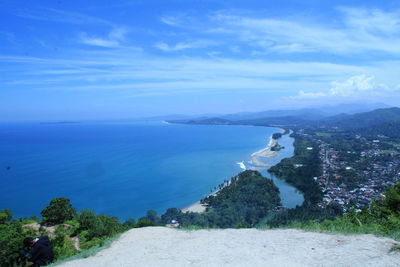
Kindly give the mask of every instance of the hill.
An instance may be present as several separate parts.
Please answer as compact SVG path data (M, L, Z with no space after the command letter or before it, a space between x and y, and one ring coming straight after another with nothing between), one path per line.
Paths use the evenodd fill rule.
M296 116L286 116L282 117L273 117L261 118L249 120L244 120L236 121L235 123L243 125L247 125L268 126L291 126L304 125L310 123L310 121L301 118Z
M357 130L358 133L362 133L364 135L372 135L370 136L382 135L393 138L400 138L400 120L395 120L397 121L392 121L379 124L364 128L362 128Z
M250 120L263 118L284 117L296 117L301 118L307 120L315 120L330 116L338 113L330 114L318 109L304 108L306 109L288 110L270 110L258 112L245 112L221 116L221 118L231 120L231 121Z
M286 110L275 110L251 113L241 113L209 118L200 118L177 120L171 120L170 123L196 124L217 125L246 125L269 126L309 127L307 126L316 127L338 127L342 129L349 130L369 127L394 121L400 120L400 108L396 107L392 107L390 108L383 108L361 113L349 114L341 114L332 116L328 116L326 112L314 109Z
M391 106L381 103L344 103L335 105L327 106L320 106L312 108L292 109L284 109L268 110L257 112L243 112L231 114L216 116L212 117L218 117L232 121L249 120L264 118L279 117L296 117L305 120L318 120L327 117L338 115L342 113L345 114L352 114L366 112L382 108L388 108Z
M173 229L162 227L149 227L138 229L133 229L125 233L108 248L91 257L76 260L57 265L62 267L99 266L225 266L352 266L397 266L400 261L400 252L389 252L394 244L399 243L387 238L380 238L370 235L338 235L309 232L291 229L285 230L233 229L217 230L201 230L189 231Z
M367 112L348 115L344 114L331 117L318 121L316 124L321 126L338 127L346 129L350 129L363 128L384 123L392 121L399 120L400 118L400 108L396 107L391 108L379 109Z

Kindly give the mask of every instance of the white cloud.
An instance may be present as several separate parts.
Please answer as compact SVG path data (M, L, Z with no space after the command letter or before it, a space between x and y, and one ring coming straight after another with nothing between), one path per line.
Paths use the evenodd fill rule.
M231 46L230 48L231 52L236 53L242 52L241 51L241 50L239 46Z
M166 17L161 17L160 20L162 22L165 24L169 25L170 26L178 26L180 25L180 21L177 17L169 16L164 16Z
M386 90L387 86L380 84L375 83L375 77L363 74L361 75L353 76L343 82L337 81L332 82L331 85L332 87L329 92L329 95L336 96L343 96L341 97L351 96L355 95L359 93L370 92L370 93L378 91Z
M350 97L381 97L390 95L392 93L397 91L398 89L394 88L392 89L388 86L381 83L377 83L375 77L370 75L362 74L353 76L344 81L335 81L331 82L331 87L328 91L322 92L307 92L300 90L297 96L293 97L299 99L312 98L335 97L343 98Z
M115 28L109 33L108 38L112 40L117 40L121 41L125 39L125 35L129 32L128 31L126 28L122 27L118 27L116 28Z
M105 47L115 47L119 45L119 42L117 41L110 40L94 37L89 37L85 35L82 35L80 39L80 42L84 44L96 46Z
M179 42L173 45L170 45L164 42L159 42L154 45L154 47L166 52L178 51L182 50L191 49L203 48L215 45L217 44L216 42L207 40L194 40L196 41L183 42Z
M346 16L344 21L348 26L363 32L375 33L394 34L400 32L400 13L396 11L392 12L384 12L380 10L376 9L366 9L354 8L343 7L339 8Z
M232 14L232 12L226 12L222 11L217 13L211 17L211 25L206 32L236 36L240 42L244 42L250 45L269 51L284 53L325 52L344 55L363 53L369 51L373 51L396 54L400 54L400 12L386 12L379 10L375 10L351 8L340 8L341 15L336 23L330 24L308 18L288 18L254 17Z
M264 92L266 97L270 93L292 95L299 89L317 90L329 81L337 77L341 77L350 73L359 73L366 70L371 71L366 67L315 62L296 62L241 59L228 59L221 56L204 58L190 57L167 57L151 56L137 51L127 50L124 46L117 49L89 51L62 59L12 57L0 56L0 62L21 66L21 70L16 73L17 77L8 78L4 76L0 78L1 84L36 87L43 89L50 84L53 90L121 90L133 93L140 89L153 90L152 93L168 94L168 90L174 90L183 94L190 92L223 92L227 93L236 92Z
M301 98L299 99L308 98L318 98L323 97L327 95L326 93L318 92L306 92L302 90L300 90L298 94L299 95L293 98Z
M120 45L120 42L124 40L126 35L128 31L125 28L119 27L118 28L114 28L108 35L107 37L103 38L95 36L88 36L85 32L80 35L79 41L84 44L95 46L106 47L116 47Z
M15 15L25 18L34 20L45 21L49 21L66 23L75 24L81 24L104 25L109 25L107 26L114 25L110 21L80 13L74 12L70 12L62 10L51 8L41 8L34 10L22 10L24 11L19 10Z

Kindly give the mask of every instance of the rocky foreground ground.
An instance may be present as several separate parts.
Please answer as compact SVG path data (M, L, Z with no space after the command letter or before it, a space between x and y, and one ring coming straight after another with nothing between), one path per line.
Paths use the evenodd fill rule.
M339 235L300 231L292 229L282 230L235 229L215 230L201 230L189 231L173 229L162 227L148 227L146 228L133 229L125 233L109 247L90 257L71 261L58 265L67 267L92 266L151 266L164 267L171 266L175 267L180 266L247 266L251 267L266 266L353 266L400 266L400 252L390 251L394 245L400 245L396 241L385 238L380 238L370 235Z

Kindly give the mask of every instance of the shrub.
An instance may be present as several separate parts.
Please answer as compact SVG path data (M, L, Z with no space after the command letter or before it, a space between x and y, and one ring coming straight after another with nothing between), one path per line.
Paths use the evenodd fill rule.
M75 210L70 203L70 200L65 198L56 198L52 199L49 205L45 209L41 211L41 214L46 222L52 224L59 224L64 222L73 218L76 212Z

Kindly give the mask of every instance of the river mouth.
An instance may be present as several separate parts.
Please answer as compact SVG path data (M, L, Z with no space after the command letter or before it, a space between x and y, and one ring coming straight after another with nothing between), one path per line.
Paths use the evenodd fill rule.
M278 141L279 145L283 147L278 153L276 157L266 158L262 161L267 165L270 166L266 168L258 169L262 175L273 180L274 184L278 187L280 192L281 202L284 207L290 208L294 208L303 204L304 200L304 196L294 187L283 180L269 173L268 170L271 166L275 165L285 158L293 157L294 153L294 138L290 137L290 134L284 134Z

